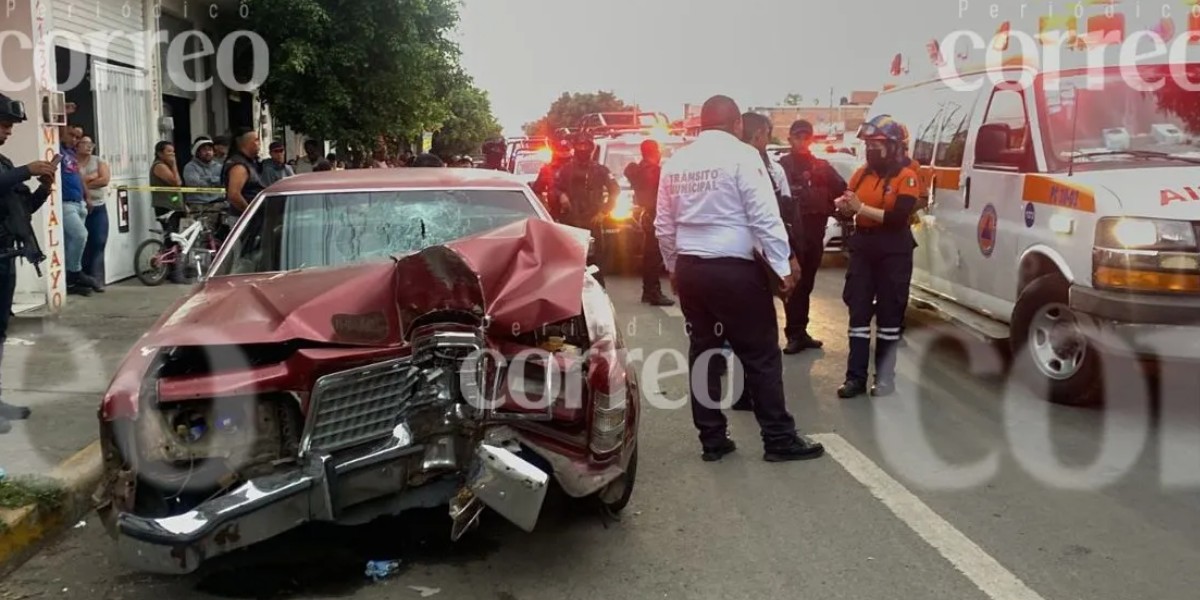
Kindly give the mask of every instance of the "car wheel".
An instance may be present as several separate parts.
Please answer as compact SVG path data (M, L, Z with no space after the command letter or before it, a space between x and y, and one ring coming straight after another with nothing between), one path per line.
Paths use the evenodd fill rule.
M625 473L596 493L596 497L608 512L615 514L624 510L629 503L635 486L638 461L638 450L635 448L631 456Z
M1048 401L1073 406L1091 406L1101 403L1102 382L1100 364L1103 359L1099 350L1078 316L1069 306L1069 284L1060 274L1043 275L1031 283L1020 294L1013 314L1010 343L1014 361L1013 372L1035 390L1046 392Z
M169 265L163 264L158 261L163 247L161 240L155 239L150 239L141 243L136 250L134 270L138 280L147 286L156 286L162 284L167 275Z

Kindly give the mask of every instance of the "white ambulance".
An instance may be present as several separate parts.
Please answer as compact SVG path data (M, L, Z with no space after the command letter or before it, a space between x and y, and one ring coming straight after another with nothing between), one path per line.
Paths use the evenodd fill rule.
M993 338L1009 338L1017 374L1027 376L1055 402L1079 405L1098 402L1108 357L1195 358L1200 350L1200 91L1187 91L1172 74L1186 73L1195 89L1200 89L1200 63L1172 68L1162 64L1127 69L1098 67L1039 72L1023 64L893 89L878 96L868 117L888 113L910 129L912 155L921 165L922 184L930 199L913 230L919 246L914 255L913 298ZM1159 91L1141 92L1128 84L1131 72L1149 82L1164 80Z

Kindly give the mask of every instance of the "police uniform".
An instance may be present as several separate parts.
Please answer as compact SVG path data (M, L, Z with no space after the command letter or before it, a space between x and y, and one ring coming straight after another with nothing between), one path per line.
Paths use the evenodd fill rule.
M661 163L657 164L644 160L627 165L624 175L633 189L635 204L644 211L642 216L643 244L643 259L642 270L643 282L642 301L665 306L674 305L663 293L661 280L663 267L663 262L656 233L653 224L656 219L658 191L662 168Z
M50 186L44 183L32 192L25 183L33 177L27 166L18 167L5 156L0 153L0 225L0 252L8 254L16 249L19 238L7 223L12 218L23 219L22 213L32 215L45 203L51 191ZM16 285L16 255L0 258L0 360L2 360L4 344L11 314ZM0 93L0 120L17 124L26 120L23 104L12 100ZM11 427L9 421L29 418L31 412L28 408L10 405L0 401L0 433L6 433Z
M894 381L895 353L909 294L915 242L908 222L920 192L917 174L902 164L895 164L880 175L864 165L850 178L849 187L865 205L885 210L885 220L880 222L861 216L856 217L854 233L849 239L850 257L843 297L849 309L849 341L850 353L846 375L847 384L858 383L865 388L871 353L871 324L873 317L876 325L875 348L876 384L881 390L890 389Z
M835 211L834 200L843 194L847 184L829 163L810 154L799 154L792 152L780 158L779 163L786 176L795 208L796 220L793 226L796 244L795 251L801 270L797 288L786 303L786 321L785 334L789 342L789 351L797 351L807 347L816 348L822 346L807 333L810 317L810 298L815 285L815 278L824 254L824 237L829 218Z
M601 268L598 278L603 285L602 259L604 255L604 242L603 227L595 223L597 218L608 213L616 199L614 194L610 196L608 192L619 187L615 178L609 169L590 158L587 162L573 160L563 165L556 175L552 193L552 197L560 200L562 195L566 195L569 202L569 208L560 211L560 222L571 226L590 230L597 243L589 254L589 263Z
M780 278L791 275L789 243L769 177L758 152L726 131L711 130L701 133L693 143L676 151L661 170L655 226L665 264L674 275L689 338L690 399L694 424L698 430L705 460L716 460L736 447L727 436L727 420L718 406L721 390L720 372L710 366L727 341L744 367L747 391L754 398L753 409L760 426L766 460L792 460L818 457L824 449L797 436L795 423L785 404L782 376L782 358L778 343L778 330L768 270ZM708 371L706 384L696 386L698 366ZM761 250L762 262L756 261L755 250Z

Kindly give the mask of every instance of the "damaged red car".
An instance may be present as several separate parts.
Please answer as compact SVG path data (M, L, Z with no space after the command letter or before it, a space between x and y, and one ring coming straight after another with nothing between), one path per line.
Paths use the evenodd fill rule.
M472 529L486 506L528 532L535 528L549 484L556 483L570 497L593 498L613 512L628 504L636 476L640 393L607 294L586 267L588 233L555 224L526 186L512 174L466 169L393 169L328 172L291 177L264 190L241 219L200 285L166 312L129 352L109 386L99 414L106 477L97 493L98 510L127 564L143 571L172 574L192 573L208 560L255 544L312 521L356 525L413 508L447 506L455 539Z

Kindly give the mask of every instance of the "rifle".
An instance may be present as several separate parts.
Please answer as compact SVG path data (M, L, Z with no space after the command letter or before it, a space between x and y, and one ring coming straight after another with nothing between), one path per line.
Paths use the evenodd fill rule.
M39 278L43 275L40 269L40 265L46 258L40 247L31 223L31 216L22 194L15 191L5 196L3 208L4 216L0 223L0 239L11 239L15 248L0 252L0 259L6 259L11 257L20 256L33 266Z

